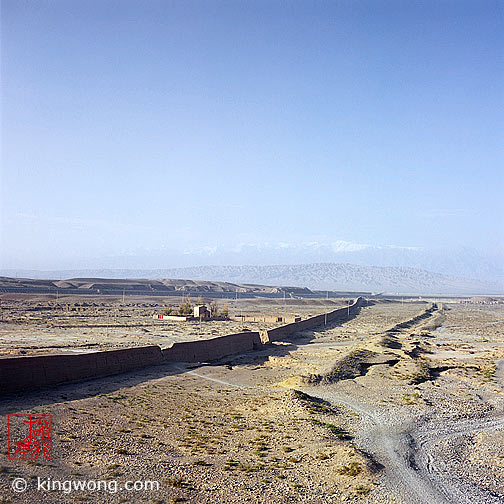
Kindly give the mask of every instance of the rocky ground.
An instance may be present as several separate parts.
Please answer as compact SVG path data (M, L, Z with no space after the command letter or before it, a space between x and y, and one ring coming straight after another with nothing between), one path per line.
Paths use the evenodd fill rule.
M0 403L1 413L45 412L54 415L54 460L32 463L8 461L5 429L1 430L0 493L4 502L188 502L203 503L240 502L373 503L504 503L504 384L501 365L504 360L504 305L465 305L453 302L427 313L429 303L382 302L363 307L358 315L348 321L305 333L258 351L205 366L164 365L133 373L7 398ZM116 481L159 480L159 491L79 491L71 493L36 491L36 478ZM20 476L26 479L31 489L16 495L9 486Z
M167 307L176 311L182 298L171 297L167 298L128 296L124 299L116 296L64 296L4 294L0 296L0 356L39 355L53 353L98 351L149 345L158 345L163 348L170 346L175 342L212 338L248 330L257 331L276 327L282 323L238 322L229 320L193 321L184 322L152 319L154 314L161 313ZM306 317L338 308L345 304L346 300L268 299L264 300L238 299L214 301L221 312L227 310L230 315L269 315ZM192 303L196 302L199 298L192 296ZM207 303L211 300L201 299Z

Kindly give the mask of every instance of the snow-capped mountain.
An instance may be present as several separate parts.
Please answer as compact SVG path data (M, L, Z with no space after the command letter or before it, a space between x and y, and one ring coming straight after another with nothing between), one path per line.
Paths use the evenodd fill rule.
M320 262L349 263L363 266L406 267L422 269L443 274L490 281L504 282L504 257L488 257L472 249L460 247L451 249L438 249L407 246L385 246L361 244L340 240L330 242L274 243L242 244L233 248L215 247L210 250L186 250L183 265L197 264L202 265L240 265L245 264L260 265L283 264L298 264Z
M116 269L52 271L43 272L23 271L22 276L32 278L58 279L79 278L182 279L227 282L238 284L259 284L273 286L286 286L307 287L313 290L360 291L373 291L410 294L504 294L504 283L467 279L430 272L421 269L402 267L383 267L330 263L313 263L311 264L256 266L205 266L149 270Z

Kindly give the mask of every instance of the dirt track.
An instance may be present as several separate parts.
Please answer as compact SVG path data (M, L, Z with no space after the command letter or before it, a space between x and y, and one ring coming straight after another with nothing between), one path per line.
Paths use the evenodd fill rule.
M52 411L58 425L56 461L44 470L56 478L76 472L95 477L105 477L115 471L119 476L156 477L165 483L157 496L143 495L141 502L226 502L271 502L407 504L504 503L504 392L501 373L504 353L504 307L449 306L438 328L439 311L412 324L407 322L427 308L427 304L380 303L363 308L358 316L348 321L305 333L290 341L277 343L266 349L204 366L166 366L146 371L35 393L0 403L1 412ZM332 376L329 371L358 349L371 356L352 378L319 385L309 383L309 375ZM32 468L23 468L2 459L0 479L9 480L17 474L29 477ZM91 494L87 502L122 502L120 495L102 497ZM45 494L40 502L67 502L58 495ZM28 495L12 502L33 502L34 495ZM1 495L12 500L8 487L3 485ZM113 455L114 450L125 447L127 455Z
M504 442L504 400L473 383L460 382L450 377L445 377L447 390L441 390L438 382L434 388L429 380L415 388L421 391L422 401L430 407L411 413L406 407L384 408L375 387L363 377L356 380L346 380L331 386L299 387L303 392L336 405L343 404L358 414L360 418L356 440L359 447L374 458L383 468L385 483L374 490L372 502L402 502L410 504L439 503L504 503L504 463L496 466L490 486L478 484L477 478L485 475L471 475L476 478L467 477L467 460L462 458L457 446L467 449L467 445L475 435L488 432L497 433ZM454 409L438 407L439 403L445 401L447 392L451 395L473 394L472 403L476 397L476 405L464 412L464 404L459 399ZM326 342L327 336L322 336L320 344L313 340L309 345L311 359L303 359L305 365L312 360L323 363L324 357L314 358L317 353L324 353L335 344ZM456 345L462 345L467 352L467 342L457 334L456 343L449 354L452 359L460 356ZM498 366L491 385L499 387L502 383L502 360L497 360ZM346 325L346 330L366 323L364 318L357 318ZM425 320L403 325L410 331L425 324ZM352 342L340 342L339 349L356 344ZM504 459L504 445L500 445L501 454L497 456ZM445 337L441 349L446 352ZM492 351L492 345L487 345L486 352ZM482 338L487 340L490 335L486 333ZM481 359L481 350L476 357ZM367 388L363 395L362 386Z

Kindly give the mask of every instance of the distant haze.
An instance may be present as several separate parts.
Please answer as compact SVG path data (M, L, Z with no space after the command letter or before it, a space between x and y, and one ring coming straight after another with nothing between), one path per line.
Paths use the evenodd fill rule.
M20 276L26 278L38 278L55 280L64 279L85 279L84 284L91 282L99 284L107 284L99 279L123 278L138 279L185 279L190 281L199 280L226 281L235 284L261 284L276 287L283 286L307 288L314 290L348 291L370 291L397 294L504 294L504 284L501 282L464 279L413 268L356 266L350 264L317 263L313 264L264 266L205 266L182 268L151 270L74 270L41 272L33 271L20 271ZM148 280L144 280L144 284L148 287Z
M282 265L330 262L372 266L403 266L490 282L502 282L504 249L504 149L503 145L504 31L502 1L351 2L174 0L167 2L131 0L79 1L2 0L1 4L2 62L1 96L2 100L0 204L0 268L4 270L154 269L209 265Z
M72 262L64 263L57 261L50 262L50 268L3 268L0 272L8 276L20 275L24 271L31 270L31 276L38 278L48 278L42 271L51 269L59 279L65 270L126 270L164 270L178 268L200 266L239 266L246 265L259 266L319 263L346 263L363 266L402 267L410 267L441 274L486 281L499 285L504 285L504 274L503 261L496 255L484 255L468 248L438 249L373 246L339 241L331 243L318 243L242 244L233 248L217 247L210 249L195 249L182 252L163 249L128 255L97 258L87 258L78 263L78 268Z

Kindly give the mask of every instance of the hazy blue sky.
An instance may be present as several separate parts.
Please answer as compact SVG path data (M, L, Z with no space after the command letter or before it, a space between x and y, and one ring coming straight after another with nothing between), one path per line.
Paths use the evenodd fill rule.
M488 251L503 248L504 84L504 3L500 1L294 1L2 0L2 258L1 267L36 268L78 267L90 259L166 249L183 250L261 242L284 243L347 241L359 243L424 247L462 245Z

